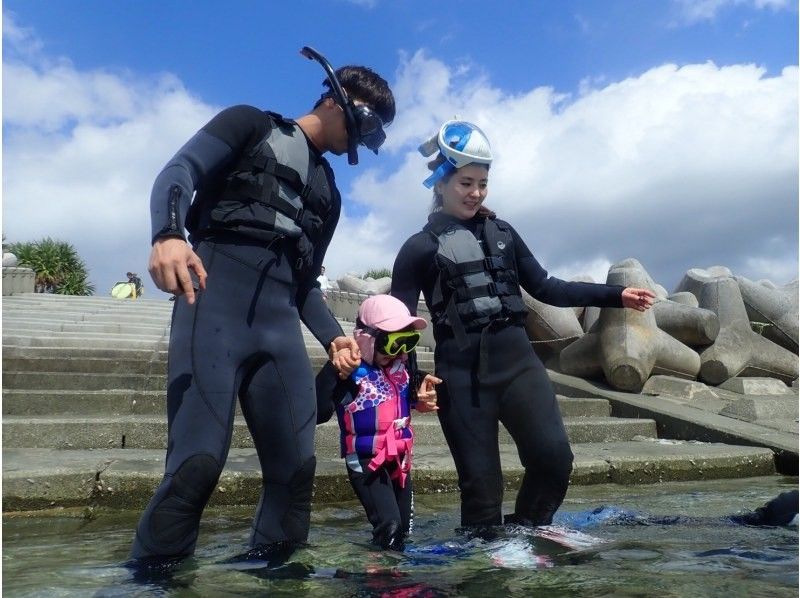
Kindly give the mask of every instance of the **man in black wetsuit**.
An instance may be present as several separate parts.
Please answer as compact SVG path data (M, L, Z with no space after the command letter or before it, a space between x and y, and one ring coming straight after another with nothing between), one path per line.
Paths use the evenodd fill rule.
M342 372L355 367L361 360L354 339L347 337L326 307L316 280L340 214L341 199L324 153L348 154L350 164L356 164L359 143L376 152L385 138L383 127L395 117L394 99L386 81L365 66L346 66L334 72L326 60L312 49L304 47L302 54L321 63L327 74L326 91L308 114L294 120L248 106L236 106L220 112L181 148L157 177L151 197L153 247L148 268L157 287L176 296L170 337L167 399L169 431L165 475L138 524L131 555L138 563L191 555L195 548L200 517L222 471L230 446L237 396L255 445L262 469L263 487L252 529L249 557L260 558L288 550L307 539L315 464L314 437L316 403L313 373L304 344L300 320L308 327ZM190 246L183 236L188 229Z

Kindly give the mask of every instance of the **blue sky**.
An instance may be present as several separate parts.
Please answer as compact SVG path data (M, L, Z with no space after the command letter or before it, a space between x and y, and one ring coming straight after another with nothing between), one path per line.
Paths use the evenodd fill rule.
M401 242L423 224L430 197L421 185L425 162L415 154L415 146L455 113L483 125L497 154L487 202L518 229L546 268L563 278L587 273L602 280L609 263L636 256L658 282L671 291L687 269L722 264L741 275L782 284L797 276L797 8L787 0L722 0L431 2L389 0L261 2L6 0L3 5L3 231L10 241L52 236L74 242L89 265L99 294L129 269L144 274L149 248L148 200L151 182L169 156L221 107L244 102L300 117L319 95L323 71L299 55L300 46L312 45L337 65L354 62L369 65L389 79L398 99L398 114L384 151L376 158L361 150L362 166L350 168L343 158L331 158L344 199L344 216L326 262L332 277L391 264Z

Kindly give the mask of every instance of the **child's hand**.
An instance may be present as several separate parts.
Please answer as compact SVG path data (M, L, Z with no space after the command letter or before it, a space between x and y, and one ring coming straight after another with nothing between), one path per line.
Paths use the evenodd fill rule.
M339 336L332 341L329 350L329 356L330 360L339 373L339 377L344 380L361 364L361 354L355 339L351 337Z
M435 389L435 385L440 384L442 380L428 373L423 380L417 392L416 410L420 412L430 412L438 410L437 399L437 394Z

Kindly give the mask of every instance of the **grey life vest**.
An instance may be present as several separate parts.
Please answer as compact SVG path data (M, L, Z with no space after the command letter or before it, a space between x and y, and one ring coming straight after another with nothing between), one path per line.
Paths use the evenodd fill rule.
M466 331L482 329L492 321L507 318L521 322L528 313L521 295L515 265L515 256L511 231L497 222L494 217L487 217L478 231L477 237L468 229L454 221L436 222L435 218L425 227L436 239L438 247L435 259L440 273L434 288L431 303L431 316L434 324L450 326L460 346L467 344Z
M320 238L324 223L330 214L333 203L333 173L325 159L314 154L309 147L305 136L296 124L274 113L268 113L270 128L262 139L240 157L222 183L215 188L199 191L195 204L202 214L190 214L187 220L187 229L201 222L206 236L217 231L237 232L268 243L282 239L290 239L296 251L295 268L301 270L311 266L314 247Z

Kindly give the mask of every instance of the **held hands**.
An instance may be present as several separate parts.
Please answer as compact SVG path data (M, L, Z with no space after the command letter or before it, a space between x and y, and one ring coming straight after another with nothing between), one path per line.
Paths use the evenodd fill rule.
M416 409L420 412L430 412L438 410L437 397L435 386L443 381L442 380L428 373L423 380L417 392L417 398Z
M629 287L624 289L621 296L623 305L624 307L634 309L638 311L643 312L650 308L655 301L655 294L648 289L636 288Z
M182 238L168 237L156 241L153 246L149 261L148 269L155 284L160 290L171 293L176 296L185 295L188 303L193 304L195 300L195 291L206 288L206 282L207 274L200 259L188 244ZM194 288L190 273L190 269L196 274L199 284L199 289Z
M331 343L328 352L330 360L338 371L340 379L345 379L361 364L361 354L355 339L351 337L340 336L335 338Z

